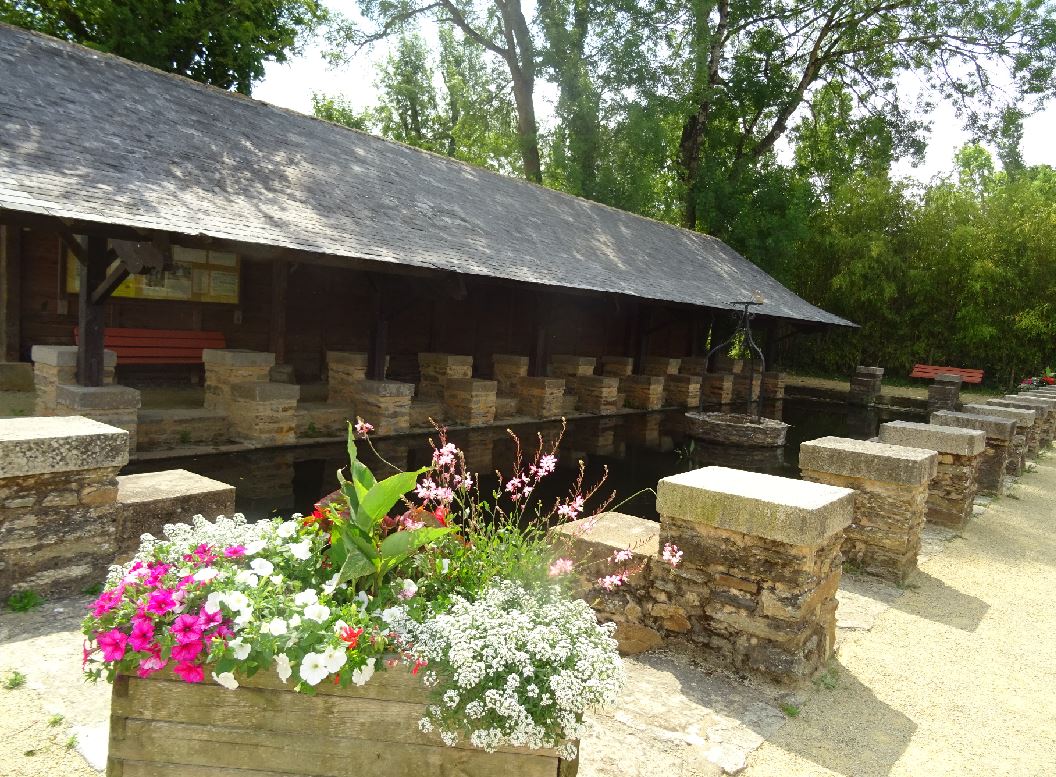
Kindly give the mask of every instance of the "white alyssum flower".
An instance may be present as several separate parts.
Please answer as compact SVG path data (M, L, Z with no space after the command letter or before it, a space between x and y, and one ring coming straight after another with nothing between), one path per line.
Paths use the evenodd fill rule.
M311 604L304 608L304 618L321 623L326 621L330 615L330 608L321 604Z
M252 571L262 577L270 576L274 570L273 563L263 558L257 558L252 560L249 566Z
M275 656L276 671L279 678L285 685L292 673L291 663L289 657L284 653L280 653Z
M311 543L309 537L300 542L288 544L286 547L289 552L295 559L303 561L308 560L311 554Z
M301 662L299 670L299 674L302 680L312 686L316 685L328 676L329 672L326 665L326 657L322 654L313 652L305 655Z
M239 685L232 672L224 672L219 674L212 673L212 679L220 685L230 690L238 689Z

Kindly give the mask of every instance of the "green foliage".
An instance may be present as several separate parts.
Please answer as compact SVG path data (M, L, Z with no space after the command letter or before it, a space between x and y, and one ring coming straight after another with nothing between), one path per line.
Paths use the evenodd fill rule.
M7 690L14 690L23 686L26 681L26 676L22 673L16 670L11 670L5 674L2 683L3 687Z
M68 40L222 88L250 94L253 83L263 78L265 61L283 62L298 49L302 37L326 19L328 13L317 0L199 0L188 2L141 2L133 0L0 0L0 20Z
M13 593L9 596L6 603L8 609L17 612L27 612L40 606L44 600L38 593L32 590L24 590Z
M53 713L49 718L47 722L48 727L54 728L59 726L63 723L65 719L63 715L58 713Z
M801 711L800 707L794 704L786 702L782 702L779 707L788 718L797 718Z

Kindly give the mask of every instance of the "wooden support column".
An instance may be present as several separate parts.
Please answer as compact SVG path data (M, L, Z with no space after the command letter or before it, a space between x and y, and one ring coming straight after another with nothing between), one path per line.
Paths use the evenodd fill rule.
M528 376L533 377L544 377L546 373L546 345L547 333L545 323L548 311L544 311L544 297L542 293L536 293L533 298L533 338L530 346Z
M103 308L105 297L97 297L96 291L102 288L107 278L107 266L110 261L107 238L89 235L80 263L79 306L79 342L77 358L77 381L82 386L96 387L103 385L104 357L104 331Z
M652 309L647 307L640 307L638 312L636 329L634 335L634 348L633 352L634 360L633 372L638 375L643 374L644 364L648 354L649 336L652 320Z
M272 267L272 287L269 332L269 350L275 354L276 364L286 364L286 331L287 293L289 269L289 264L285 261L274 261Z
M16 226L8 225L0 227L0 361L20 361L21 352L20 343L21 283L22 241L22 229Z
M366 378L370 380L385 380L387 351L388 321L388 305L385 297L386 285L381 277L376 275L369 275L370 280L374 293L374 316L370 333L370 341L368 345L368 360Z

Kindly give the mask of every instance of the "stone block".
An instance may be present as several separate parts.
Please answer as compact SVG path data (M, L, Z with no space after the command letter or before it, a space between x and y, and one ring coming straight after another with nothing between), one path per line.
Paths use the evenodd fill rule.
M444 382L449 378L471 378L473 373L473 357L468 355L461 355L442 353L423 352L418 354L420 377L417 393L419 397L427 399L442 399L444 392Z
M802 443L800 450L800 468L806 470L812 470L845 476L913 486L926 485L936 473L937 457L935 451L830 436Z
M1038 431L1039 444L1044 447L1051 445L1056 435L1056 396L1050 397L1036 396L1006 395L1001 398L992 398L987 400L987 405L1025 409L1040 409L1039 417L1040 427Z
M701 389L703 405L711 407L718 407L731 404L733 396L733 384L734 376L730 373L710 373L702 375Z
M99 422L124 429L129 433L129 451L136 451L137 441L138 411L141 403L139 391L124 386L112 385L95 387L61 384L56 387L54 415L59 416L78 416L90 418Z
M368 355L363 352L327 351L327 366L328 394L327 401L333 404L354 408L354 404L358 383L366 378L366 374L368 363Z
M994 494L1003 494L1006 474L1011 463L1014 469L1018 467L1021 460L1014 447L1024 447L1025 443L1023 436L1016 434L1016 421L989 415L981 415L944 411L940 411L932 414L930 420L933 425L982 430L986 436L986 449L977 458L975 464L975 479L979 490Z
M664 398L664 378L659 376L631 375L624 379L622 386L626 398L625 403L628 408L647 410L657 410L663 406Z
M935 425L982 430L989 439L1000 440L1009 443L1015 435L1016 421L987 413L983 414L947 411L938 411L930 415L930 423Z
M490 424L495 421L497 391L498 385L497 381L468 378L448 378L444 383L444 407L449 420L458 424L474 426Z
M503 395L499 394L496 399L496 420L500 420L513 418L517 416L519 409L519 398L515 395Z
M34 391L34 379L33 364L26 362L0 362L0 391L27 392Z
M210 446L222 444L230 439L228 416L225 412L200 408L169 408L163 409L141 409L138 414L137 435L137 450L143 451L169 449L188 446Z
M960 403L960 391L963 380L960 375L942 374L936 376L928 391L928 408L929 412L941 410L956 410Z
M205 408L212 410L227 411L231 401L231 385L249 382L270 382L270 370L275 364L275 355L271 353L240 349L204 349L202 353L205 375Z
M575 393L577 398L576 408L581 412L597 415L604 415L616 413L617 407L617 399L620 380L616 377L588 375L574 378L568 381Z
M123 560L131 556L138 548L141 534L149 533L159 537L165 524L187 522L198 513L210 520L220 515L232 515L235 510L235 487L185 470L178 469L117 477L117 516L115 548L118 559Z
M493 369L492 376L498 384L498 394L515 395L520 378L527 376L529 368L529 356L502 354L495 354L492 358Z
M856 369L855 373L850 382L849 401L854 404L865 405L870 405L881 392L884 368L878 367L868 367L859 365Z
M632 357L616 356L604 356L601 360L601 374L607 376L624 378L633 374L634 364L634 360Z
M299 386L261 381L247 381L228 385L228 412L231 434L235 440L256 445L271 445L293 442L296 438L296 411L300 390Z
M642 369L642 373L646 375L665 377L669 375L675 375L680 372L681 358L674 358L654 356L644 358Z
M29 417L0 419L0 479L23 477L33 475L110 468L120 469L129 462L128 432L85 417L68 416L64 417Z
M936 451L832 437L802 443L800 454L800 469L805 480L854 489L854 520L846 530L842 548L844 556L870 574L899 583L907 579L916 567L925 515L930 481L937 475L938 455Z
M280 365L278 364L269 369L269 381L276 383L296 384L297 382L295 369L293 365L285 364Z
M56 415L56 393L59 385L76 385L77 346L39 346L33 346L31 353L33 364L35 399L35 415L40 416ZM113 384L116 364L116 352L104 350L103 385Z
M598 360L594 357L567 355L551 355L548 367L548 376L556 378L569 378L593 375Z
M767 402L783 400L785 393L786 377L785 373L777 372L764 372L762 378L762 396Z
M301 439L308 439L320 437L338 437L347 436L349 422L355 423L356 415L354 408L350 406L343 406L333 403L312 402L314 403L298 402L295 412L295 420L296 438Z
M762 390L762 378L761 373L748 371L733 375L731 402L736 403L747 402L750 395L753 402L760 398Z
M963 407L964 412L984 414L1010 419L1016 422L1016 435L1012 440L1010 457L1007 466L1007 475L1018 476L1024 471L1027 457L1036 457L1040 447L1040 425L1036 422L1041 409L1022 409L985 404L970 404Z
M742 374L748 370L748 364L745 360L739 359L734 359L727 356L719 355L714 355L712 359L713 370L718 373Z
M702 376L708 372L708 365L706 357L699 356L697 357L687 357L682 359L680 365L679 370L680 374Z
M410 425L410 404L415 391L414 384L391 381L364 380L358 384L355 404L358 414L365 420L373 425L377 434L382 435L406 432Z
M557 418L563 416L563 400L565 388L565 380L560 378L538 377L527 376L520 379L518 387L519 410L520 414L535 418Z
M707 467L664 478L659 482L657 492L657 512L662 516L669 516L794 545L819 545L851 523L853 492L845 488L831 487L794 479L720 467Z
M700 405L701 387L701 377L696 375L670 374L664 378L664 403L669 406L688 408L696 408Z
M964 456L975 456L982 453L986 446L986 435L982 430L965 429L902 421L881 423L879 437L880 442L893 445L931 450L940 453L954 454Z

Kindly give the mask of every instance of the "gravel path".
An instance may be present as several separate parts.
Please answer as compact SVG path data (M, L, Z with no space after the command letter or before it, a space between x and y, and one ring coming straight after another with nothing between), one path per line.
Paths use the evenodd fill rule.
M914 587L881 614L872 630L853 634L842 644L836 664L838 686L810 694L797 718L791 720L749 757L746 777L783 777L815 775L876 776L1005 775L1044 777L1056 774L1056 609L1053 604L1056 581L1056 458L1052 453L1016 486L1011 497L1000 499L969 524L962 539L950 542L943 553L926 561Z

